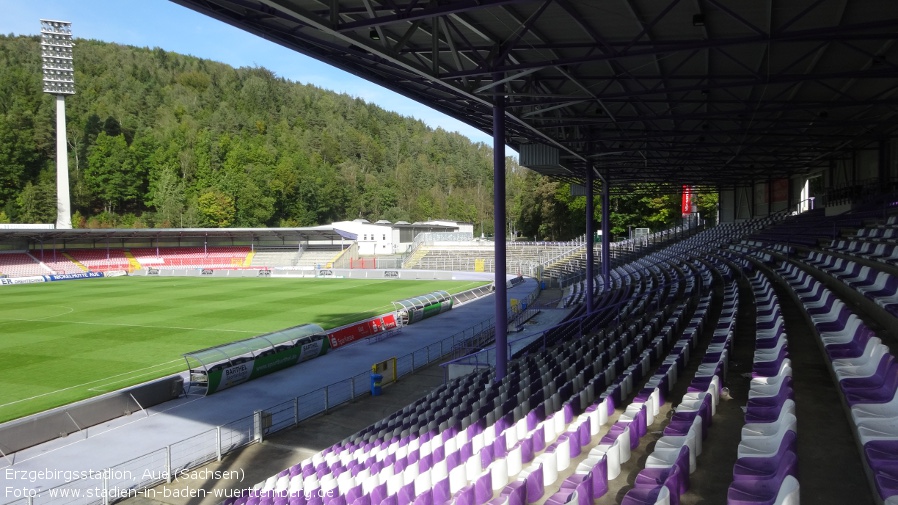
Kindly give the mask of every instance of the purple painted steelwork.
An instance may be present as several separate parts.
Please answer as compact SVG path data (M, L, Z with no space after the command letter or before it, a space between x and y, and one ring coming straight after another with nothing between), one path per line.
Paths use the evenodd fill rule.
M501 89L497 89L494 99L493 122L493 160L494 182L494 211L495 297L495 344L496 354L495 377L496 381L503 381L507 371L507 302L506 275L506 248L505 165L505 119L504 96ZM502 79L498 74L494 79Z

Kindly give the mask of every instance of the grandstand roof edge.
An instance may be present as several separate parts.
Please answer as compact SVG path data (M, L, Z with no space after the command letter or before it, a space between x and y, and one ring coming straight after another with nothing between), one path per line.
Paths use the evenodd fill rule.
M0 229L0 242L7 240L26 240L42 243L54 241L112 240L133 239L168 239L183 238L254 239L275 238L285 240L340 240L345 237L331 225L288 228L220 228L116 229Z

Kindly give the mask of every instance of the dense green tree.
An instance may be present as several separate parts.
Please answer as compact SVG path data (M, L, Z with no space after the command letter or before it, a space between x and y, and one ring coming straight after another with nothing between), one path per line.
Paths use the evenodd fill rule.
M76 94L66 98L73 211L75 226L303 226L356 218L414 221L436 218L468 221L487 234L494 233L492 151L490 146L385 110L360 99L283 79L263 67L239 68L170 52L80 39L76 41ZM55 156L55 99L41 91L39 38L0 36L0 207L12 221L51 219L49 199ZM500 231L536 238L567 239L583 234L583 197L571 198L569 185L544 178L508 159L506 169L508 222L498 224ZM616 234L625 233L628 226L661 227L678 219L676 208L667 206L676 196L614 196L612 222ZM697 198L700 208L714 207L715 203Z

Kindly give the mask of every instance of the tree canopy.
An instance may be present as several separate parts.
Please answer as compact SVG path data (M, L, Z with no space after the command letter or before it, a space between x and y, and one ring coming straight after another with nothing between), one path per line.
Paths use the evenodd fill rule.
M77 227L247 227L306 226L356 218L416 221L437 218L471 222L488 234L494 233L492 147L367 103L358 98L283 79L264 68L240 68L167 51L77 39L75 51L76 94L66 99L73 224ZM55 106L53 97L42 93L39 37L0 36L0 215L12 222L53 222L55 218ZM566 240L583 233L583 198L570 198L569 185L537 175L508 158L506 168L508 219L506 231L537 239ZM619 235L630 226L665 227L678 221L679 194L653 197L614 197L611 229Z

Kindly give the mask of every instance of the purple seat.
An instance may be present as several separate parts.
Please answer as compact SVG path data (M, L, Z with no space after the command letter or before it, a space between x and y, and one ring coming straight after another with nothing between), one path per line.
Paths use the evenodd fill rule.
M397 505L399 504L399 500L397 495L393 494L394 495L389 495L384 498L380 503L380 505Z
M561 484L560 489L576 492L577 500L577 505L593 505L593 500L594 498L592 493L591 476L584 474L574 474L565 479Z
M570 503L575 503L573 499L577 496L575 491L571 490L560 489L559 491L554 494L547 500L545 502L546 505L562 505Z
M351 505L360 497L364 494L363 491L363 487L360 485L356 485L349 489L346 494L346 502Z
M534 458L534 446L532 437L528 437L518 442L518 444L521 448L521 459L523 464L530 463Z
M431 502L436 505L440 505L451 501L452 495L450 491L450 482L448 478L445 478L432 484L431 489L427 492L432 494Z
M864 292L865 296L874 300L881 297L890 297L898 293L898 276L889 275L883 287L875 290L869 290Z
M424 456L419 459L417 463L419 472L422 473L426 471L432 467L434 461L439 461L434 458L433 454L429 454Z
M727 501L728 505L774 505L782 490L797 490L798 484L796 479L792 476L787 474L784 470L781 474L771 479L752 481L734 481L730 486L728 490Z
M483 469L489 466L495 458L495 450L493 444L489 444L482 447L479 455L481 459L481 465ZM504 441L504 436L500 438Z
M423 493L415 498L412 505L434 505L433 497L432 492L428 490Z
M681 475L680 466L676 464L668 468L662 469L643 469L637 476L633 490L640 489L645 490L646 496L652 496L651 490L659 490L659 488L664 487L669 491L671 505L679 505L680 490L683 478ZM648 472L648 470L660 470L657 472ZM638 491L633 498L639 498ZM627 502L623 500L622 505ZM687 457L687 467L688 465L688 455ZM646 503L637 501L636 503Z
M353 505L372 505L371 494L363 494L350 503ZM300 491L300 496L304 495Z
M652 505L656 504L662 491L669 497L670 493L668 489L662 486L658 486L651 488L643 487L639 488L635 487L630 489L625 495L621 501L621 505Z
M569 443L569 457L573 459L577 457L581 454L581 447L580 438L578 433L569 433L566 438ZM561 437L558 438L561 440Z
M485 503L491 499L493 494L492 483L492 470L488 469L474 482L474 491L476 503L481 504Z
M689 490L690 486L689 471L690 473L690 450L687 445L683 445L680 450L673 464L669 467L664 468L660 467L645 468L638 473L635 482L635 487L652 487L664 484L669 480L674 467L676 467L676 472L673 476L674 480L669 482L675 483L675 487L671 488L671 494L679 496L685 493Z
M527 500L531 503L539 500L544 495L544 476L542 463L528 475L525 479Z
M638 446L641 438L647 433L647 414L646 407L644 405L636 414L630 424L631 426L631 450L635 450Z
M508 505L527 505L526 486L524 482L518 480L510 483L503 488L500 493L500 497L508 497Z
M894 370L890 369L889 373L885 375L883 383L870 389L856 390L845 392L845 399L848 404L852 406L856 404L871 403L885 403L891 400L895 395L897 389L898 391L898 373L894 373Z
M889 465L881 465L873 469L873 479L876 483L876 489L879 493L879 496L886 497L898 495L898 465L891 464Z
M851 377L840 380L839 385L844 393L862 394L869 390L885 387L884 386L888 377L898 374L898 364L892 355L887 353L883 355L876 369L872 375L868 377Z
M475 493L474 484L470 484L459 491L456 496L455 501L455 505L475 505L482 502L477 502L475 499Z
M460 448L459 452L461 456L461 461L466 461L473 456L473 442L470 440Z
M454 468L458 466L462 463L461 452L459 451L454 451L446 456L447 470L451 471Z
M752 378L762 378L775 376L779 372L783 362L787 358L788 351L784 346L775 360L756 363L753 364L752 373Z
M398 505L411 505L416 499L415 487L414 482L409 482L411 483L406 484L401 487L396 495L398 501Z
M764 481L783 477L787 475L797 476L797 456L794 450L795 436L787 433L776 456L770 458L756 457L747 457L739 458L735 464L733 471L734 481Z
M847 306L843 305L840 308L838 313L835 318L829 318L824 321L815 321L814 325L818 332L823 333L837 332L844 329L852 312Z
M870 339L876 335L865 324L860 323L855 330L853 337L849 341L840 343L832 343L825 345L825 351L831 360L837 359L854 358L858 357L862 355Z
M608 432L603 437L599 443L602 444L612 445L617 439L627 428L629 423L624 423L618 422L611 426Z
M371 503L374 505L380 504L387 496L387 483L382 483L372 489L371 494Z
M879 464L890 463L894 464L898 463L898 440L891 439L885 440L871 440L864 445L864 452L867 459L870 463L870 466L876 468Z
M581 448L589 445L591 441L591 421L588 417L585 422L581 423L577 429L577 437L579 441Z

